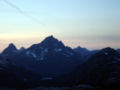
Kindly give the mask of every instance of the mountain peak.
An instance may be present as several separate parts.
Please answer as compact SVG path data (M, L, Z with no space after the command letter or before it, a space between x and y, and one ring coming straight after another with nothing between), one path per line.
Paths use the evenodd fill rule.
M12 48L16 48L16 46L12 43L10 43L8 47Z
M18 50L21 52L22 52L26 49L23 47L22 47Z
M8 47L2 52L2 54L6 54L14 52L18 51L17 50L16 46L12 43L10 43Z
M10 43L8 47L9 48L5 48L10 50L14 51L12 50L16 51L17 51L17 50L16 46L12 43Z
M64 44L53 36L53 35L46 37L41 43L41 45L47 47L45 46L50 47L60 47L58 46L63 47L64 45Z
M55 36L51 35L46 38L55 38L53 37Z
M42 41L58 41L56 38L55 39L53 35L47 37Z
M104 48L99 52L97 53L99 54L103 54L109 56L119 55L118 54L118 52L112 48L108 47L105 48Z
M112 48L108 47L105 48L100 51L103 52L111 52L112 53L117 51Z

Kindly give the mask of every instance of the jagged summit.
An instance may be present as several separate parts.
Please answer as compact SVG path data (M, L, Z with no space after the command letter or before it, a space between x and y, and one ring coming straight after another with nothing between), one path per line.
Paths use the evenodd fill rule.
M36 44L35 44L30 47L30 48L34 48L35 50L36 46L38 48L64 48L65 47L64 44L53 36L52 35L47 37L40 43Z
M105 47L107 48L103 48L102 51L116 51L114 49L110 47Z
M115 50L109 47L108 47L106 48L105 48L100 51L92 56L88 61L92 62L90 61L92 61L96 63L102 63L102 65L104 61L104 64L111 64L109 63L113 64L113 62L119 62L120 60L119 61L120 57L119 53Z
M2 54L7 55L8 54L12 54L14 51L16 53L18 51L16 47L13 43L10 43L7 48L3 50Z
M42 41L49 40L58 40L52 35L47 37Z
M38 49L45 48L64 48L65 47L63 43L57 39L52 35L47 37L40 43L32 45L30 48L27 49L34 48L34 49L37 48L37 49L40 48Z
M58 42L58 40L51 35L51 36L46 37L41 43L50 42L48 43L56 42L54 41Z
M12 43L10 43L8 47L8 48L15 49L17 50L16 46Z
M51 35L47 37L45 38L47 39L54 39L56 38L52 35Z
M109 55L107 54L111 55L115 55L119 53L118 52L112 48L111 47L107 47L103 49L98 53L104 53L102 54Z
M53 36L51 36L53 35L49 36L42 41L41 44L42 46L51 47L52 46L57 47L61 46L59 47L63 46L62 47L64 46L62 42L57 39Z
M41 43L32 45L30 48L26 49L26 54L27 56L31 56L36 59L39 60L45 60L46 58L49 59L49 57L56 58L55 54L56 55L58 55L57 58L58 56L65 57L65 59L75 55L75 53L71 48L67 47L60 41L52 36L48 36L48 37L44 39Z

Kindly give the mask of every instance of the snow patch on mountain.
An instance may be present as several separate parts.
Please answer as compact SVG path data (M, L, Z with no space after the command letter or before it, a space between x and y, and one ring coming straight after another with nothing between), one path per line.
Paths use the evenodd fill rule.
M25 53L29 56L33 56L31 57L37 58L36 54L32 52L28 51Z
M44 52L48 52L48 48L46 48L45 47Z
M57 52L61 52L63 50L60 48L55 48L56 53Z
M27 50L26 55L30 55L30 51L28 51Z
M41 51L40 60L44 60L44 51Z
M36 58L37 57L35 53L31 53L34 58Z
M108 55L108 53L106 52L103 53L106 55Z

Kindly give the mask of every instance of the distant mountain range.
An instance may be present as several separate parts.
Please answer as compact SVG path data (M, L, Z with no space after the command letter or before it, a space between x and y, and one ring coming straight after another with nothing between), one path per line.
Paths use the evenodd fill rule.
M23 47L19 50L17 49L15 45L11 43L0 55L0 86L5 86L12 87L16 86L21 87L21 86L26 87L33 87L41 85L71 85L88 84L96 87L97 86L119 86L120 84L120 56L120 50L115 50L111 48L105 48L101 50L95 50L91 51L85 48L80 47L80 46L74 49L64 45L63 43L52 36L48 36L50 37L45 38L41 43L35 44L26 49Z
M77 53L69 47L65 46L63 43L52 36L50 36L44 39L41 43L32 45L32 46L26 49L22 48L19 50L17 50L14 44L10 44L1 54L2 57L8 58L18 66L26 68L32 71L38 72L44 76L51 76L53 77L57 75L61 75L70 72L78 65L82 62L80 56L79 58L79 54Z
M99 51L100 50L93 50L91 51L86 48L83 48L79 46L78 47L73 49L76 53L78 53L80 57L78 58L80 58L82 63L86 62L88 59L90 57Z
M86 87L94 87L111 88L120 88L120 55L117 51L113 49L108 47L109 48L105 48L101 50L93 55L84 63L80 65L70 73L66 74L56 78L52 81L50 82L49 80L49 83L53 85L68 86L76 85L77 86L82 86L82 85Z
M115 50L111 48L105 48L101 50L100 51L89 58L88 61L81 65L76 68L69 76L70 77L69 80L72 80L71 83L78 84L90 84L96 86L106 86L111 87L113 86L118 87L120 84L120 54Z

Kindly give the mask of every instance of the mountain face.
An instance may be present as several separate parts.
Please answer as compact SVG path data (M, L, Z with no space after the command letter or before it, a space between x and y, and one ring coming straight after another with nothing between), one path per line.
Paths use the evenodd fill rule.
M118 49L117 50L120 54L120 49Z
M0 56L0 87L4 87L15 88L19 88L23 89L29 87L31 87L31 85L34 86L33 83L37 83L42 77L40 74L30 71L25 68L16 66L14 62L12 62L12 60L4 58L5 57Z
M16 54L18 51L14 44L10 43L12 44L9 44L9 45L2 53L3 56L9 56L13 54Z
M38 65L39 71L42 71L40 72L46 75L51 76L61 75L61 74L69 72L78 65L79 62L80 64L80 60L77 57L77 53L74 52L71 48L64 46L64 44L60 41L56 39L52 36L50 36L48 37L40 43L38 44L33 45L29 48L26 51L26 55L28 56L32 56L32 58L36 60L38 63L39 61Z
M50 37L45 38L41 43L35 44L30 47L26 49L23 47L19 50L17 50L14 44L10 44L0 55L0 86L5 86L12 87L10 86L25 87L33 87L37 85L46 85L50 86L55 85L55 86L78 85L82 84L95 86L100 87L120 87L120 55L119 50L115 50L111 48L105 48L101 50L98 50L90 51L85 48L77 47L79 48L71 49L71 48L64 45L63 43L52 36L48 36Z
M68 82L69 83L71 82L73 84L87 84L97 86L101 86L105 87L103 86L113 87L111 86L119 87L120 81L120 54L118 52L111 48L105 48L103 49L89 58L88 61L81 65L73 71L73 72L68 75L66 75L66 78L69 77Z
M64 45L63 43L52 36L48 36L50 37L45 38L41 43L35 44L30 47L26 49L23 47L19 50L17 50L14 44L10 44L0 55L0 86L17 87L33 87L37 85L53 85L57 86L78 85L82 84L95 86L100 87L120 87L120 55L119 50L115 50L111 48L105 48L101 50L98 50L90 51L85 48L77 47L79 48L71 49L71 48Z
M54 76L64 74L69 72L73 70L76 66L80 64L81 61L80 60L78 57L79 55L70 48L65 46L64 45L63 43L52 36L48 36L50 37L45 38L41 43L32 45L32 46L26 49L23 48L19 50L17 50L13 44L11 45L10 43L9 47L4 50L1 55L6 57L7 58L11 59L17 66L24 67L28 69L29 70L31 70L46 76Z
M71 56L74 56L75 54L75 53L71 48L65 47L61 41L59 41L52 36L48 37L39 44L32 45L31 47L26 50L26 54L30 56L34 56L32 57L39 61L40 60L46 60L46 59L54 57L58 58L60 57L55 55L59 55L62 56L69 60Z

